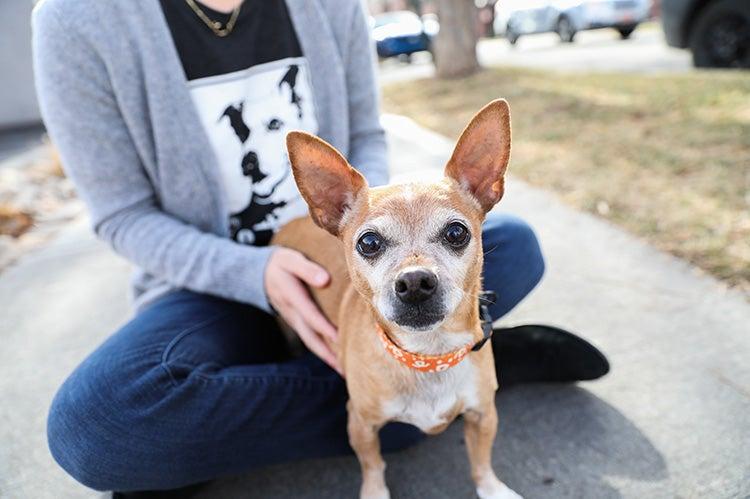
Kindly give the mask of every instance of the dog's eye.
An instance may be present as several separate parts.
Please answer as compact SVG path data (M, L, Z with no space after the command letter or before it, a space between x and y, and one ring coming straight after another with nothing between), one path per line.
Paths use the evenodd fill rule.
M267 123L267 129L270 131L275 131L280 129L284 124L280 119L274 118Z
M371 258L377 255L382 251L384 244L382 237L379 234L372 232L367 232L360 237L356 246L358 252L364 257Z
M470 238L470 234L469 231L465 225L459 222L451 222L446 228L444 232L444 239L449 245L455 248L462 248L467 244Z

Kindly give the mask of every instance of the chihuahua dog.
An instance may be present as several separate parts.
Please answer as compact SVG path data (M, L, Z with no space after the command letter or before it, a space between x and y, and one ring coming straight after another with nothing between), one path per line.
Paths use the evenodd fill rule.
M497 385L491 342L485 342L478 305L483 259L481 233L484 216L502 197L511 144L509 107L505 100L495 100L479 111L463 132L446 167L444 179L436 183L415 183L369 188L364 177L353 168L341 154L323 140L302 132L289 132L286 144L296 184L309 207L310 217L293 220L277 233L272 243L296 249L327 269L332 276L329 287L310 291L324 313L339 329L339 341L333 346L344 372L348 391L348 430L350 442L362 466L361 498L389 498L377 431L390 420L409 423L432 435L443 431L459 414L464 416L466 445L476 490L480 498L520 498L495 476L491 463L491 451L498 424L494 397Z

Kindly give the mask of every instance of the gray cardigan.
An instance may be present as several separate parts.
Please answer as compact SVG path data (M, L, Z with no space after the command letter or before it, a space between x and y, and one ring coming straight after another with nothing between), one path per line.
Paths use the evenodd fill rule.
M46 0L37 5L32 20L37 91L44 120L66 170L89 209L95 233L138 268L133 281L133 295L137 308L172 289L182 288L244 302L269 310L262 275L273 248L240 245L228 238L228 223L214 155L191 99L184 74L158 0ZM304 54L309 63L320 136L338 148L365 175L372 186L387 183L386 144L379 117L372 48L368 27L360 0L286 0Z

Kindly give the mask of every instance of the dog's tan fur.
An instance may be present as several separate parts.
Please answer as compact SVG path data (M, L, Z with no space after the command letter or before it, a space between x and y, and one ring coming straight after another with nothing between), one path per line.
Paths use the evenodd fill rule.
M386 352L375 335L377 323L401 346L419 345L423 354L441 354L483 337L477 307L482 265L481 227L485 214L502 198L505 172L510 154L510 125L508 105L500 99L482 109L464 131L446 168L446 177L440 183L397 185L369 189L364 180L333 147L310 135L292 131L287 142L292 167L300 192L309 204L311 217L292 221L279 231L272 243L296 249L328 270L332 278L328 287L311 291L326 316L339 328L339 342L333 346L345 374L350 400L348 404L350 441L360 461L363 475L362 497L388 497L377 431L390 420L415 423L428 433L440 433L459 415L464 414L466 445L479 497L519 497L498 480L491 467L491 449L498 424L494 396L497 386L491 343L471 354L457 366L443 373L422 373L404 366ZM411 228L430 226L436 213L457 213L468 223L473 240L455 273L460 276L461 299L434 330L416 335L426 341L414 343L415 333L389 320L377 304L377 286L390 277L372 277L373 268L357 256L355 246L361 226L382 219L404 240L409 240ZM439 259L415 246L388 271L390 276L406 267L440 267ZM431 399L423 393L435 393Z

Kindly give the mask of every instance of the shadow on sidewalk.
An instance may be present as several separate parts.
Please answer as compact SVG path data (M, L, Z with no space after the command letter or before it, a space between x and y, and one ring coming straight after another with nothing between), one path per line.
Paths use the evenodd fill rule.
M572 385L528 385L501 391L497 397L500 419L500 427L493 454L495 471L508 485L526 497L584 497L611 498L622 497L612 482L620 477L633 481L657 482L668 476L665 460L646 435L616 408L585 389ZM216 481L195 492L193 498L226 497L280 497L291 498L356 497L360 482L359 467L354 456L278 465L249 472L243 475ZM427 439L411 449L386 455L388 481L393 497L427 497L438 498L475 497L464 443L462 423L454 423L445 433Z

